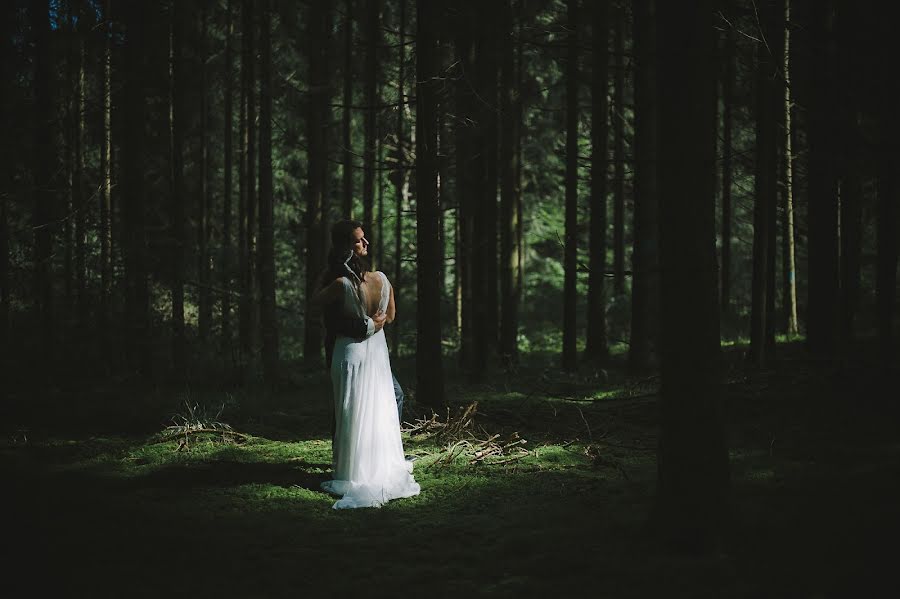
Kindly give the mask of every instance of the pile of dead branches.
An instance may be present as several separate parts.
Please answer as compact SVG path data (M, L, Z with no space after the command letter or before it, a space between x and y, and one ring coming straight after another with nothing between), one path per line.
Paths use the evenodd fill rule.
M434 412L431 416L417 419L412 423L406 423L403 431L416 436L421 435L434 438L444 447L435 456L430 466L446 466L462 458L470 465L481 463L488 464L501 464L515 461L530 453L524 446L528 442L515 431L505 436L489 433L475 422L478 402L467 405L456 418L452 416L448 407L445 419L441 420Z
M205 440L211 442L220 442L224 444L239 444L249 440L250 436L236 431L228 424L220 420L221 415L224 405L213 415L208 412L206 408L185 400L182 412L172 417L172 424L156 435L151 443L161 443L169 441L177 441L176 451L188 451L192 440Z

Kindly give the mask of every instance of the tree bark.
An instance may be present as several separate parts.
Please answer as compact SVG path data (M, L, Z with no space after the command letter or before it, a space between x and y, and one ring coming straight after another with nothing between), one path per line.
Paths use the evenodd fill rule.
M721 234L721 311L727 315L731 313L731 271L732 217L733 144L733 117L735 74L735 33L730 26L726 32L723 56L722 100L723 104L722 132L723 138L723 148L721 190L722 229Z
M144 183L146 102L144 46L147 40L145 28L149 17L144 3L136 2L125 5L124 14L126 29L125 52L123 70L121 166L120 186L122 198L128 198L122 204L123 229L122 234L125 277L125 320L124 325L127 359L131 368L146 376L150 374L149 295L146 262L146 238L145 217L146 187Z
M460 74L455 88L457 109L459 116L456 122L456 151L458 200L458 228L457 259L460 281L460 314L461 328L459 357L461 368L471 373L477 361L477 348L475 333L477 326L474 309L476 294L475 260L474 251L475 242L474 225L477 203L474 199L479 192L478 186L481 162L476 158L479 148L477 132L467 121L473 120L477 109L477 100L473 97L475 64L477 60L474 37L469 27L461 26L456 28L456 59Z
M373 221L376 138L377 94L378 49L380 41L380 16L381 0L366 0L366 68L364 85L366 107L364 113L364 146L363 159L364 163L363 192L363 228L366 234L372 234Z
M783 116L784 129L782 134L783 152L782 156L783 178L782 193L783 219L782 223L783 297L784 320L786 324L786 332L789 336L798 335L796 271L796 258L794 228L793 165L793 135L791 76L791 47L790 42L791 20L791 0L785 0L784 7L783 62L784 85Z
M657 23L659 55L659 179L661 215L660 238L662 334L661 341L661 427L658 454L658 483L654 521L663 541L678 551L713 552L720 542L729 499L729 476L728 453L722 426L719 383L720 361L718 308L715 261L715 204L711 184L715 162L712 140L715 88L712 1L703 0L689 4L659 2Z
M104 0L102 8L102 27L103 37L100 79L101 86L100 95L102 115L102 129L100 137L100 177L99 222L98 231L100 259L99 267L100 275L100 292L98 316L98 323L100 351L104 363L108 364L113 352L110 343L111 297L112 283L112 234L111 220L112 215L111 192L112 185L111 158L112 139L111 84L111 59L112 27L111 0Z
M260 315L263 365L265 382L270 389L277 385L279 351L276 306L276 278L274 248L274 207L272 157L272 56L270 0L265 0L259 4L260 33L260 153L259 176L259 249Z
M770 325L774 316L770 299L773 293L774 280L770 280L770 263L774 267L774 249L769 241L774 240L772 223L777 203L777 158L778 142L776 117L782 96L776 82L781 77L778 71L780 55L776 50L775 44L781 29L776 26L777 18L776 7L768 0L759 5L760 23L760 39L769 42L757 41L756 90L756 142L754 220L750 357L755 366L763 367L768 363L770 346L768 341Z
M255 149L256 131L255 84L256 77L254 68L256 52L255 41L255 22L253 14L253 1L243 0L242 7L242 60L241 64L242 86L242 146L240 226L241 235L240 244L240 330L239 334L242 353L247 357L252 354L256 317L256 304L253 300L255 275L254 271L256 214L256 154Z
M564 370L572 372L577 369L576 342L577 328L576 316L577 244L577 194L578 172L578 40L579 5L578 0L567 0L567 59L565 75L566 85L565 103L566 129L565 219L563 333L562 366Z
M439 66L437 44L438 20L441 16L438 10L439 4L434 0L417 0L417 20L416 43L417 57L416 76L416 176L417 198L417 317L417 381L416 398L422 404L437 407L445 404L442 358L440 313L440 287L438 275L439 210L437 191L437 108Z
M183 50L185 42L185 22L188 15L182 14L186 4L176 1L171 4L170 61L170 139L171 181L170 214L171 248L170 261L171 269L170 292L172 307L172 359L176 381L183 381L186 374L186 348L184 310L185 219L186 215L185 206L187 202L184 175L184 151L187 110L186 102L187 90Z
M632 305L629 367L632 372L641 373L649 370L656 365L659 340L659 190L657 181L658 157L658 110L656 28L656 0L633 0L634 28L635 83L634 92L635 103L634 164L634 243L632 255Z
M208 86L207 67L207 7L203 3L198 12L199 26L196 31L196 51L199 62L200 78L200 152L199 176L200 188L197 205L197 262L200 285L198 292L198 334L200 339L204 341L209 338L212 322L212 297L211 293L212 275L212 260L209 249L211 236L211 228L210 224L212 199L209 181L209 147L207 136L209 122L207 90Z
M500 275L501 297L500 352L503 363L508 366L518 362L518 311L521 293L518 283L517 271L519 266L517 235L519 213L517 205L520 201L516 179L518 172L516 145L520 127L515 105L521 92L516 84L514 34L511 0L504 0L502 7L501 48L501 108L502 122L500 138Z
M809 148L808 259L807 341L811 352L815 357L826 360L832 359L837 348L838 300L840 296L839 267L837 165L835 159L837 152L834 121L835 108L833 98L838 94L833 77L833 70L836 66L836 52L834 35L835 0L824 0L812 6L811 34L817 57L812 66L812 88L808 100L808 144Z
M613 113L614 147L613 218L613 251L614 291L617 296L625 293L624 255L625 251L624 238L625 222L624 218L625 188L624 166L625 162L624 147L624 125L625 121L624 90L625 85L624 36L625 21L624 10L620 7L613 8L615 23L614 46L614 108Z
M313 314L312 298L318 290L319 275L324 268L323 241L323 213L325 189L326 159L324 138L328 112L328 77L325 60L328 36L329 4L328 0L314 0L310 5L308 45L307 49L309 62L311 91L307 114L308 162L308 192L305 223L306 235L306 314ZM306 318L304 337L304 358L309 365L319 365L322 360L322 333L320 323Z
M398 106L396 126L397 146L397 170L395 174L395 186L394 277L392 284L395 294L395 302L398 316L392 324L392 346L395 356L399 355L399 343L402 313L400 309L401 293L403 282L402 252L403 246L403 209L406 191L406 182L408 174L405 168L406 160L405 99L405 56L406 0L400 0L399 13L398 77L397 83L398 95Z
M343 148L342 174L343 182L343 194L341 208L341 217L348 220L352 217L354 200L353 195L353 158L351 128L353 92L353 18L354 0L346 0L344 24L344 68L342 126ZM405 0L400 0L402 5Z
M608 344L606 320L606 296L607 210L608 130L609 107L608 103L609 51L609 3L605 0L594 2L592 9L593 61L591 102L592 109L591 126L591 183L588 293L587 330L585 353L589 360L602 364L608 357Z
M34 42L34 98L33 125L35 134L32 160L34 213L33 217L34 245L34 306L36 319L39 323L39 343L44 360L52 363L55 332L53 305L52 269L54 222L54 165L55 161L52 128L53 112L52 95L52 61L48 2L44 0L32 0L28 6L28 15Z
M232 44L233 34L233 0L227 0L226 7L224 85L223 182L223 212L221 266L223 292L221 300L221 337L223 350L228 353L232 345L231 314L231 293L233 256L232 237L233 218L232 213L232 198L233 194L232 183L233 156L232 141L233 99L233 48Z

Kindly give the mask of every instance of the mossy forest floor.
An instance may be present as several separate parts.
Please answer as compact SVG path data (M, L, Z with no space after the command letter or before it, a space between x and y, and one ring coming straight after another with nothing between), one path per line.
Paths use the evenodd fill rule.
M31 407L3 425L0 459L5 497L14 499L5 512L3 586L22 597L54 590L59 597L329 597L333 596L460 597L474 596L599 597L900 597L900 579L895 573L900 535L900 449L896 377L878 373L865 346L841 366L824 369L809 361L800 346L785 344L774 369L747 369L736 346L728 351L729 369L724 391L731 456L734 518L722 553L703 557L678 556L662 551L646 527L655 488L657 421L656 379L627 379L618 368L564 378L549 355L529 354L516 374L498 376L493 384L460 384L450 376L451 415L477 400L476 428L506 438L515 431L526 440L527 455L501 463L471 462L471 453L447 459L448 438L404 434L405 453L418 456L415 472L422 495L376 509L333 511L333 498L318 490L330 471L329 408L323 375L296 370L285 389L266 401L253 392L196 391L188 400L210 410L224 403L220 419L251 438L224 443L219 435L197 436L179 450L177 441L154 442L176 412L183 412L184 392L91 387L28 398L16 390L9 399ZM419 400L407 407L406 421L429 415ZM409 363L396 367L401 381L412 380Z

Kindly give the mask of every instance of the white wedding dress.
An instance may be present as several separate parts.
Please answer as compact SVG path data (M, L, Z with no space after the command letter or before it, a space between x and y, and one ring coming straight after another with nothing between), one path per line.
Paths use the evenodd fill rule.
M322 483L322 489L343 497L334 504L335 509L370 507L379 507L390 500L418 495L421 489L412 476L412 463L404 458L397 407L393 387L389 355L384 333L383 329L363 341L341 336L336 338L331 369L336 426L333 444L333 480ZM357 285L344 276L343 309L346 315L361 318L365 317L364 302ZM386 312L391 289L389 281L382 272L368 275L380 277L382 284L379 309Z

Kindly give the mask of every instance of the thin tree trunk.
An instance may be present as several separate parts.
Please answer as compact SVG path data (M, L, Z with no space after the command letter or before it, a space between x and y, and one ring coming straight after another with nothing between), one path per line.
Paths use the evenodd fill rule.
M519 262L517 237L518 219L518 201L516 179L518 171L516 145L516 138L520 129L515 107L520 91L516 84L516 73L514 69L515 51L513 40L514 33L511 0L504 0L502 8L501 47L501 81L500 85L502 122L500 138L500 212L500 272L501 294L500 352L504 365L514 365L518 360L518 310L520 298L517 276Z
M835 135L833 99L837 93L832 71L836 64L836 53L834 35L834 0L824 0L813 7L812 39L818 55L813 64L813 87L808 102L808 141L809 149L808 263L807 339L811 352L818 358L829 360L834 357L837 346L839 299L840 294L837 183L835 155L837 151Z
M592 35L593 59L591 102L592 109L591 138L591 179L589 259L587 329L585 353L590 360L603 363L608 357L608 344L606 320L606 294L607 212L608 128L609 48L609 2L601 0L593 3ZM616 40L618 44L620 34L616 33ZM620 82L617 74L616 83Z
M33 129L35 133L32 160L34 199L33 225L34 237L34 296L35 316L40 328L39 346L44 360L52 364L55 332L53 308L52 264L54 223L54 167L55 161L52 129L53 111L52 84L52 54L48 2L44 0L32 0L28 6L28 16L34 41L34 96Z
M567 0L567 24L568 28L566 78L566 146L564 280L563 328L562 366L565 371L575 371L577 367L576 342L577 328L576 316L577 244L577 199L578 165L578 34L579 11L578 0Z
M776 61L778 57L768 44L776 41L773 10L767 2L759 6L760 18L760 39L768 39L770 43L757 42L756 101L756 156L752 284L750 359L759 367L767 365L767 332L771 316L768 297L771 292L769 274L770 251L771 221L776 204L777 188L777 129L776 114L780 99L775 83L778 72Z
M272 44L270 34L270 22L271 0L265 0L259 4L260 33L260 154L259 179L259 275L261 306L260 316L264 378L270 389L278 382L278 361L279 353L275 290L274 223L274 208L272 158Z
M629 353L629 369L633 372L646 372L656 364L659 340L659 190L657 182L658 156L658 111L656 27L656 0L634 0L632 4L634 17L634 53L636 60L634 95L635 100L634 167L634 243L632 255L632 311Z
M657 23L659 56L659 180L661 216L660 237L662 334L661 341L661 425L658 455L658 482L654 521L664 542L677 549L704 552L714 551L721 539L729 501L729 463L721 416L719 327L715 259L715 204L711 184L715 162L712 140L715 88L712 48L714 35L712 1L700 0L690 4L659 2Z
M372 232L373 218L376 141L377 93L378 47L380 40L380 0L367 0L366 9L366 68L364 85L365 89L364 136L364 150L363 154L364 166L363 189L363 228L367 235Z
M783 135L783 224L782 229L783 291L784 315L786 326L786 332L789 336L796 335L798 331L796 278L796 263L794 225L793 179L792 108L790 58L791 0L785 0L783 47L784 100L783 111L784 128Z
M613 114L614 144L613 223L613 251L614 291L617 296L624 294L625 288L624 259L625 248L624 241L624 216L625 188L624 165L625 160L624 149L624 126L625 118L624 95L625 80L624 45L624 32L625 24L624 11L620 6L613 9L615 21L614 48L614 110Z
M222 279L221 322L222 347L226 352L230 350L232 342L231 319L231 293L233 256L232 239L232 197L233 193L232 186L233 151L232 146L233 92L233 1L227 0L226 10L224 83L223 186L223 214L221 267Z
M344 24L344 72L342 122L343 151L342 174L343 179L342 218L348 219L352 217L353 209L353 153L352 148L351 125L353 93L353 16L354 0L346 0ZM402 5L405 0L401 0Z
M171 271L170 291L172 306L172 357L176 380L183 381L186 374L186 348L184 310L185 212L186 197L184 175L184 135L187 109L185 102L187 92L183 49L185 42L185 15L181 14L184 5L176 0L171 7L170 56L170 103L171 201L170 207L171 253L170 257Z
M256 141L255 74L254 68L256 52L255 41L255 22L253 14L253 1L243 0L242 59L242 92L244 100L244 121L242 135L242 188L243 204L240 217L242 221L242 240L240 262L241 275L240 288L240 344L242 352L245 356L251 355L255 335L256 311L256 304L253 297L255 288L254 281L256 210L256 160L255 145Z
M324 269L323 242L323 214L325 186L325 167L324 138L328 109L327 72L325 62L328 34L327 30L329 3L325 0L315 0L310 4L307 54L309 61L311 94L309 100L307 115L308 161L308 193L305 224L306 234L306 314L313 314L312 298L318 289L319 273ZM322 360L322 331L318 322L309 319L305 321L304 343L304 358L309 365L319 365Z
M456 59L460 74L455 90L457 111L461 117L457 119L456 134L456 148L459 238L457 245L457 263L460 270L460 313L461 329L459 358L462 369L469 371L473 370L477 349L475 339L476 327L474 305L476 278L474 274L475 266L474 248L475 244L474 225L474 214L477 209L477 203L474 199L479 192L477 185L480 162L477 158L478 143L475 129L465 119L473 119L477 109L477 100L473 97L475 64L475 41L469 28L458 27L455 41Z
M146 106L145 101L145 54L147 10L143 3L128 3L125 9L126 34L124 63L122 71L124 75L122 140L120 185L122 198L128 198L122 204L122 237L125 277L125 319L124 326L127 358L131 367L146 376L150 374L149 297L145 250L146 240L145 217L146 187L144 183Z
M725 47L723 55L724 66L723 70L722 89L723 116L722 123L723 148L721 190L722 229L721 234L721 311L727 315L731 313L731 265L732 219L733 141L733 117L735 74L735 32L729 27L726 33Z
M113 352L110 343L111 293L112 285L111 184L111 141L112 137L111 124L111 45L112 29L111 0L104 0L102 16L103 49L100 78L101 86L100 98L102 105L102 130L100 138L100 180L99 225L98 233L100 249L100 297L98 317L99 343L104 363L108 364Z
M478 64L483 101L482 108L484 131L483 157L484 161L484 179L482 211L476 226L483 226L483 235L479 235L479 243L483 243L485 271L483 281L485 288L485 296L481 306L484 311L484 332L485 366L493 362L496 355L499 337L499 311L500 303L498 291L499 272L498 267L498 162L499 137L498 122L499 81L498 44L495 34L500 10L499 5L495 2L490 4L490 10L483 11L487 28L481 39L480 59Z
M402 312L400 308L402 300L403 270L402 266L403 210L405 195L407 173L405 167L406 162L405 111L405 56L406 0L399 0L399 34L398 57L398 106L396 126L397 144L397 164L395 197L394 264L395 271L392 285L395 292L395 301L397 316L391 326L392 346L395 356L399 356L399 342L402 318Z
M900 119L897 114L896 103L898 88L894 70L898 42L892 21L884 20L880 29L880 60L878 65L882 80L891 93L884 93L878 102L878 116L880 133L877 164L877 193L876 210L877 218L876 241L876 319L880 365L893 385L896 365L897 275L900 231L900 186L897 173L900 168L900 148L896 145L900 134Z
M861 280L862 202L862 192L863 142L860 129L861 119L859 101L854 93L841 101L840 108L842 115L840 128L842 156L839 202L840 284L840 341L843 352L852 352L852 342L854 335L854 320L858 310ZM839 74L842 86L853 89L856 84L856 73L860 63L855 50L865 42L859 37L870 32L861 33L856 7L845 1L839 3L838 54L840 63Z
M438 4L433 0L417 0L416 62L416 96L417 100L416 123L417 247L417 337L416 350L417 380L416 397L419 402L434 407L443 406L445 402L441 344L439 267L436 262L439 258L438 245L440 234L438 229L440 207L437 194L437 111L439 63L437 43L438 35Z
M13 195L18 195L18 190L10 185L0 192L0 376L9 381L7 371L11 349L10 324L10 246L9 209L12 204ZM15 49L12 40L15 13L12 4L4 4L0 15L0 75L0 84L11 90L16 72L14 65ZM5 143L0 146L0 172L6 181L12 181L12 145ZM0 98L0 113L6 126L11 128L13 118L11 93L4 93Z
M211 294L212 272L212 261L209 249L211 233L210 219L212 202L209 181L209 150L207 138L209 127L207 88L207 10L206 5L201 5L198 15L200 22L196 47L200 66L200 174L200 189L197 206L199 210L197 221L197 260L200 285L198 296L198 330L199 338L205 341L209 336L212 323L212 298Z
M75 168L76 98L76 83L78 64L76 46L75 23L77 19L74 4L71 0L65 3L66 78L65 83L65 119L63 129L63 135L65 150L65 191L62 215L62 229L64 300L60 308L60 318L64 331L74 318L75 293L74 288L75 277L74 260L75 247L74 224L74 214L76 203L76 193L74 177Z
M85 51L83 34L80 27L73 32L76 38L75 51L75 58L77 62L74 91L74 104L73 135L74 149L73 196L75 248L74 267L75 271L76 309L79 324L82 328L87 325L88 305L86 294L86 225L89 206L85 200L85 171L84 148L85 124L84 108L85 100ZM81 21L84 17L77 3L76 17Z

